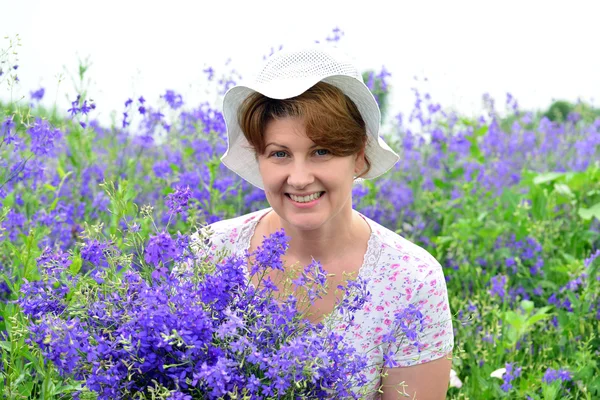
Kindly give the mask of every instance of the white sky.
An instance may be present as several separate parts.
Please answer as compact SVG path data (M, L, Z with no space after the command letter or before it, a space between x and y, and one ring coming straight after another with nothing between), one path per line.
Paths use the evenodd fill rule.
M232 0L225 1L79 0L0 0L0 36L20 34L22 44L18 55L20 86L11 94L4 83L0 88L0 100L16 99L42 86L46 88L46 102L67 109L76 92L65 72L76 73L78 58L90 57L91 96L97 103L97 116L106 120L113 109L120 113L127 98L141 95L154 104L167 88L183 93L185 103L195 105L207 98L204 68L211 65L219 73L233 67L246 77L254 71L271 48L293 42L323 40L337 26L345 33L339 45L354 55L360 69L386 67L392 74L393 93L390 114L410 111L414 98L410 88L416 84L444 106L472 115L479 113L482 93L489 92L501 106L508 91L515 96L523 108L546 108L554 98L590 100L599 106L600 96L600 2L595 0L547 1L528 0L476 1L439 0L385 1L369 0L364 2L321 0L286 1ZM62 73L68 78L59 85L57 76ZM0 48L5 48L9 40L0 39Z

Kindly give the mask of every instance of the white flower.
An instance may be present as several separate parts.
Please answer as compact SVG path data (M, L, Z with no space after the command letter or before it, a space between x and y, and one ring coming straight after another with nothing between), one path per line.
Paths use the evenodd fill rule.
M461 388L463 383L457 375L456 371L455 371L452 369L451 368L450 375L450 387L452 387Z
M499 379L503 379L503 375L505 374L506 370L506 368L501 368L494 371L490 374L490 377L498 378Z

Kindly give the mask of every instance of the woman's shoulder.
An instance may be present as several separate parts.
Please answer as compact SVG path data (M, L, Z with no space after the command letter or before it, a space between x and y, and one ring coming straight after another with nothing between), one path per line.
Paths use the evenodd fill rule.
M374 235L379 243L380 250L379 259L379 265L384 265L388 266L388 271L390 266L397 268L399 265L404 267L415 277L425 278L433 273L442 273L442 267L436 258L427 250L397 233L376 222L365 217L370 225Z
M378 238L383 248L387 249L389 253L399 256L406 256L413 257L420 260L426 260L434 263L438 263L432 255L427 250L386 227L366 217L365 217L370 225L374 235Z

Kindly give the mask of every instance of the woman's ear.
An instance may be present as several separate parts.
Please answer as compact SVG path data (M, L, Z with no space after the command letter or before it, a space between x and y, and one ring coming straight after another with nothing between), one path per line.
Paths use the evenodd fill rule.
M364 171L366 166L365 157L365 149L363 148L356 154L355 159L355 167L354 171L356 176L360 176Z

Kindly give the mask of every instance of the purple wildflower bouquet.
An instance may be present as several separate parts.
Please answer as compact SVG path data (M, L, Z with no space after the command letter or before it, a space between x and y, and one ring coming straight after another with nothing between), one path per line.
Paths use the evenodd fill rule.
M363 372L367 366L366 356L359 354L336 333L321 324L313 325L304 316L301 310L304 299L293 295L275 296L277 289L266 275L271 269L283 270L282 255L286 252L288 239L282 230L265 239L253 254L223 256L217 263L208 262L206 255L191 246L189 238L181 235L168 246L153 246L151 237L144 255L150 259L166 254L172 257L172 263L163 263L148 275L132 266L132 257L121 254L117 247L106 242L90 241L81 249L81 260L66 253L47 250L37 260L42 280L23 283L19 305L30 321L30 341L38 345L44 359L53 363L63 378L68 378L75 382L74 398L122 399L129 398L174 399L280 399L362 398L367 382ZM327 276L317 261L303 268L292 282L297 293L304 292L309 304L321 295ZM368 299L365 282L357 280L348 283L338 307L347 318ZM259 277L261 284L253 286L251 276Z

